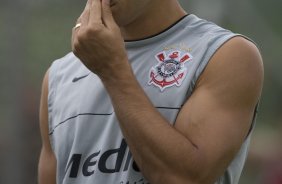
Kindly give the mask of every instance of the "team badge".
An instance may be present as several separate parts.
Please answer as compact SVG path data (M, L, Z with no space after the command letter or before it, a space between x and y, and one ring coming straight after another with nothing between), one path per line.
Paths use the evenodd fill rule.
M184 64L192 59L192 55L187 52L183 53L180 51L173 51L169 53L167 53L163 51L163 52L158 53L155 57L157 59L158 63L157 65L153 67L150 71L148 84L153 85L157 87L163 92L166 88L171 87L175 85L179 87L182 83L185 78L187 73L187 69Z

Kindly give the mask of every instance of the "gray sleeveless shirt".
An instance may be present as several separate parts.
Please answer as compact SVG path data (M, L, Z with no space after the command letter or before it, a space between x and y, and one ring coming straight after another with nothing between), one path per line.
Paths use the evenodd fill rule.
M57 183L62 184L147 184L148 182L142 175L134 161L120 129L119 124L109 97L100 79L86 68L71 52L65 57L54 62L50 68L49 77L49 93L48 100L50 141L57 160ZM196 81L217 49L230 39L237 35L210 22L201 19L192 14L185 17L165 31L157 35L143 40L126 42L128 57L135 75L138 81L154 105L165 118L173 125L181 108L193 92ZM237 184L246 158L250 136L248 136L234 159L230 164L224 174L218 179L217 184Z

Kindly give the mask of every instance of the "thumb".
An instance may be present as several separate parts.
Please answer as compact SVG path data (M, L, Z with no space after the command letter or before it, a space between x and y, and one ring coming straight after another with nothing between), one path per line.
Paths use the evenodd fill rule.
M110 0L102 0L102 19L106 27L111 27L116 25L115 21L113 17L110 5Z

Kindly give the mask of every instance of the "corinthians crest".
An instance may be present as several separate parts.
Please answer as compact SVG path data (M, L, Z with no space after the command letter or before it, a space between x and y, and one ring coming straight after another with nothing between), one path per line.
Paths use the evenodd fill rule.
M163 52L158 53L155 57L158 61L158 65L155 66L151 68L149 76L149 80L148 84L153 85L157 87L162 91L163 91L167 88L175 85L180 87L182 83L185 78L187 73L187 69L184 64L192 59L192 55L187 52L184 53L180 51L173 51L169 53L167 53L163 51Z

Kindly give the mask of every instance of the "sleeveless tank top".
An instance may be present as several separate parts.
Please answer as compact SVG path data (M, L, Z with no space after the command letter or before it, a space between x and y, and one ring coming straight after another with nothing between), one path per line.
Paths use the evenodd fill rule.
M49 72L49 90L48 101L49 123L49 134L51 145L57 160L57 184L145 184L149 183L143 176L133 159L129 149L120 129L119 124L109 97L100 79L93 73L88 70L72 52L53 63ZM242 36L233 33L205 20L201 19L194 15L188 15L163 32L147 39L135 41L129 41L125 43L129 61L139 83L158 111L173 125L181 108L192 94L197 80L213 55L224 43L236 36ZM237 184L247 155L250 135L248 135L234 159L230 164L223 175L217 180L216 184Z

